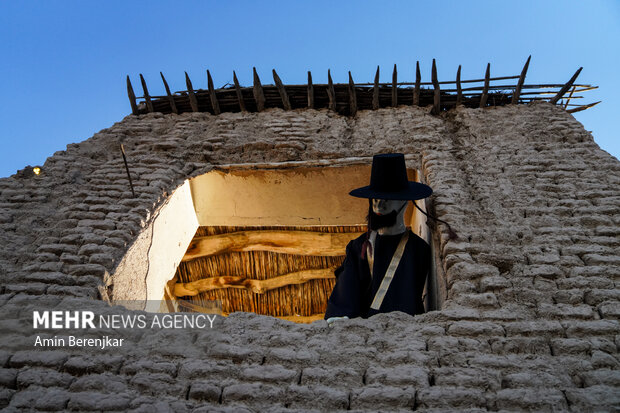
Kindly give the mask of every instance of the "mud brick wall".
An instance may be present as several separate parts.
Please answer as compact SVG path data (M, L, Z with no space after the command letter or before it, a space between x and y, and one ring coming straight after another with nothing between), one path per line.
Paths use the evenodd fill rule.
M3 314L0 359L0 405L11 411L44 410L223 411L396 410L447 411L612 411L620 408L620 162L599 148L577 120L558 107L544 103L484 109L455 109L435 118L426 108L404 107L359 112L352 120L324 110L283 111L276 109L258 113L191 114L131 116L49 158L38 178L26 170L0 181L0 308ZM35 350L34 337L24 327L39 308L110 310L100 297L114 290L113 270L161 205L186 178L204 173L217 164L324 159L371 155L389 150L418 155L418 167L433 190L432 209L458 232L459 240L449 241L445 227L439 225L441 266L445 272L448 298L441 310L414 317L397 313L340 322L329 328L323 320L304 326L246 312L216 320L213 330L135 331L125 333L132 345L98 352L76 349ZM137 197L132 199L118 146L122 142L126 148Z

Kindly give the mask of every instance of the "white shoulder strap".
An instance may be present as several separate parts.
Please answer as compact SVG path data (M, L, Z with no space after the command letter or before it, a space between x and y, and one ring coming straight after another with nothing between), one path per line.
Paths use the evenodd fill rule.
M409 235L408 229L402 236L390 263L389 266L370 307L375 310L379 310L384 299L386 293L391 283L402 257Z
M366 254L370 272L371 278L373 277L374 257L375 243L377 235L377 231L371 231L369 238L369 242L367 246L367 254Z

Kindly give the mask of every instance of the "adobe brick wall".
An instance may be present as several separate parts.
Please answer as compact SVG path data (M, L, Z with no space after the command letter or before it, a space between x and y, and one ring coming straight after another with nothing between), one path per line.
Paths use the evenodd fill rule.
M39 178L22 173L0 181L0 307L3 313L0 358L0 405L11 411L34 410L235 411L382 410L473 411L499 410L577 411L620 409L620 170L620 162L596 146L590 135L569 113L546 103L484 109L457 109L434 118L425 108L407 107L360 112L354 120L326 111L293 111L269 110L261 113L212 115L204 114L130 116L81 143L72 145L48 159ZM130 344L120 349L34 349L31 325L32 309L91 309L102 312L130 310L110 309L99 299L101 291L113 291L113 270L138 235L151 222L159 206L187 177L205 173L214 165L245 162L304 160L365 156L390 150L419 155L419 168L435 192L432 201L439 217L450 222L461 238L449 242L445 228L440 225L442 263L449 289L443 310L413 317L398 313L340 322L329 328L323 321L302 325L242 312L217 320L212 330L121 331ZM118 147L119 141L125 144L137 196L132 199Z

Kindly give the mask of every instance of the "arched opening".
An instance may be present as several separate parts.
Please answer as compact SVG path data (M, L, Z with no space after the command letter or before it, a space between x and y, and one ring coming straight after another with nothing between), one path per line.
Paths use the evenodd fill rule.
M366 185L370 175L369 159L359 158L313 162L289 162L273 164L229 165L188 180L175 192L146 232L151 234L136 242L148 247L147 253L129 252L132 257L115 273L114 300L124 300L141 292L149 302L164 299L165 311L193 311L230 313L240 311L269 315L299 322L310 322L323 317L327 301L335 283L334 270L343 262L346 244L366 231L367 201L347 195L352 188ZM431 235L424 216L410 204L406 214L406 224L422 238L431 243ZM146 275L141 277L144 285L137 285L139 279L127 272L130 262L141 257L147 261ZM436 283L427 280L428 296L435 295ZM437 309L437 299L427 299L427 309ZM409 180L419 180L418 171L409 168ZM134 288L131 293L115 293L123 285ZM424 209L424 202L417 202Z

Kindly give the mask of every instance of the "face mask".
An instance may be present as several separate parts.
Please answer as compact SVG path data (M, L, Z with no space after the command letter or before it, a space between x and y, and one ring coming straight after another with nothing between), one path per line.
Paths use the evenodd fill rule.
M371 230L375 231L384 228L393 226L396 222L398 215L408 203L403 204L403 206L397 210L396 210L384 215L379 215L374 212L372 208L372 201L370 201L368 214L367 218L368 224Z

